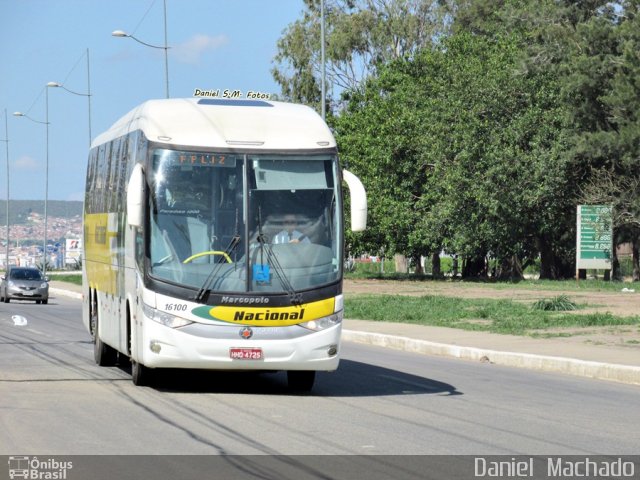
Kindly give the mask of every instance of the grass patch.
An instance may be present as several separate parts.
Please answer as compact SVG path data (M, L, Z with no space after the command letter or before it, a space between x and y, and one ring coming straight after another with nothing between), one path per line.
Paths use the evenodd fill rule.
M75 274L60 274L50 275L49 278L50 281L58 281L71 283L77 285L82 285L82 273L77 273Z
M498 333L521 335L529 334L533 331L561 327L580 327L622 325L640 325L640 317L620 317L607 313L578 314L539 310L533 310L530 306L510 300L478 299L467 299L439 296L424 296L420 297L389 295L351 295L345 298L345 318L408 323L424 325L449 327Z
M539 300L532 304L532 308L535 310L550 311L572 311L578 308L576 303L572 301L565 295L561 295L548 299L543 299Z

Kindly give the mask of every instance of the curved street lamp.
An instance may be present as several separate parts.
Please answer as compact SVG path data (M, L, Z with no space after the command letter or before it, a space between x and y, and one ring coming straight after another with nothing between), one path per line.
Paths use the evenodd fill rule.
M89 56L89 52L88 48L86 52L87 58L87 86L88 90L87 93L83 93L74 91L67 88L62 84L58 82L51 82L47 83L47 87L57 88L61 88L66 91L74 95L87 97L88 101L88 120L89 142L89 148L91 145L92 140L91 117L91 95L90 79Z
M91 93L86 94L73 91L67 88L63 85L57 82L48 82L47 87L57 88L61 88L66 91L74 95L88 97L88 124L89 142L89 146L91 146L92 137L91 120Z
M164 46L160 46L147 43L137 38L131 34L129 34L122 30L116 30L112 32L112 36L120 38L128 37L143 45L153 48L160 49L164 49L165 65L165 88L166 98L170 98L169 91L169 84L168 61L168 49L170 48L167 44L167 27L166 4L166 0L164 2Z
M34 119L28 115L22 112L18 111L17 111L13 113L14 116L19 117L23 117L28 119L31 121L36 123L48 125L50 123L47 121L41 121Z

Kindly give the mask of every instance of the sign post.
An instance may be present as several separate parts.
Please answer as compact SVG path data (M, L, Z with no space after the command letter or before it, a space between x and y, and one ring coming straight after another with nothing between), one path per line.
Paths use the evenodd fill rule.
M610 270L612 266L612 207L605 205L578 205L577 210L576 274L576 279L578 279L580 270L585 269L599 269Z

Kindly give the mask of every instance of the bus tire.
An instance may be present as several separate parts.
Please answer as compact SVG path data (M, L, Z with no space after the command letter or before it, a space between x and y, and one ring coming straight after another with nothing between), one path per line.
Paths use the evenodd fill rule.
M131 360L131 372L133 384L137 386L150 386L152 383L153 371L147 367L140 363L133 360Z
M132 381L135 386L148 386L152 384L153 371L147 367L133 359L133 344L132 333L133 327L131 319L131 312L129 303L128 302L126 307L127 323L127 339L128 353L130 358Z
M309 392L313 387L315 379L316 373L315 371L299 371L293 370L287 371L288 389L295 392Z
M108 345L103 342L99 337L98 333L96 331L96 336L94 342L94 359L96 364L100 366L114 366L117 361L117 351Z

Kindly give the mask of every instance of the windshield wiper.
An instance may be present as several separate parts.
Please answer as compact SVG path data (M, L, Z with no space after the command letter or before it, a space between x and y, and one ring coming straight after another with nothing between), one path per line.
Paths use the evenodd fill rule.
M211 270L203 284L198 291L194 299L197 302L202 303L206 303L211 290L210 285L220 269L221 265L225 263L225 255L222 255ZM238 235L235 235L230 242L224 252L228 256L232 253L240 242L242 238Z
M236 208L236 212L235 233L229 244L224 251L224 256L223 254L211 270L207 277L198 291L194 299L197 302L202 303L206 303L211 292L211 288L210 287L213 281L224 262L225 256L229 257L233 252L241 241L241 237L238 232L238 211Z
M296 292L293 286L286 275L283 268L279 262L277 257L262 231L261 224L261 209L258 207L258 233L257 240L260 245L261 262L264 266L264 252L266 249L267 255L267 264L273 266L273 269L284 290L285 290L289 297L292 305L298 305L302 303L302 295Z

